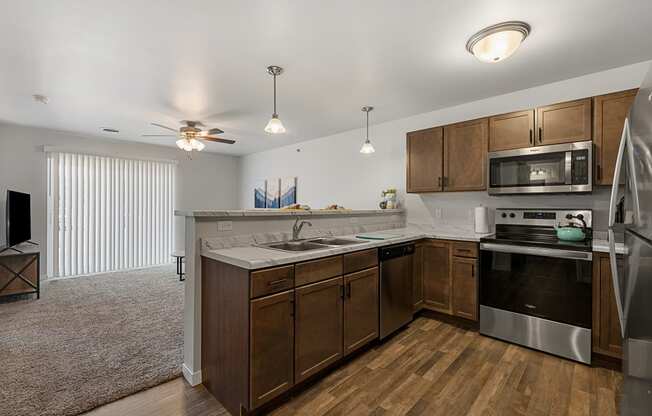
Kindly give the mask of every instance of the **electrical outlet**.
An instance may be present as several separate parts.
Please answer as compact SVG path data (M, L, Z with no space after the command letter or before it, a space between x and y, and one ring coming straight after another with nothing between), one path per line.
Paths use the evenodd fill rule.
M232 221L218 221L217 226L218 224L218 231L232 231L233 227Z
M442 208L435 208L434 214L436 219L442 219Z

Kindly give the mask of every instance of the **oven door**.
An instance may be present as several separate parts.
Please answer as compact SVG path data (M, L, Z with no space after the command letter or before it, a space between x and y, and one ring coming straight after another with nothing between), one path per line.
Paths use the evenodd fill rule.
M542 146L489 153L488 173L489 181L488 193L492 194L545 193L588 192L592 189L591 171L592 161L592 142L578 142L574 143L546 146Z
M485 306L590 329L592 325L592 252L587 252L524 246L518 246L493 243L481 243L481 269L480 304Z

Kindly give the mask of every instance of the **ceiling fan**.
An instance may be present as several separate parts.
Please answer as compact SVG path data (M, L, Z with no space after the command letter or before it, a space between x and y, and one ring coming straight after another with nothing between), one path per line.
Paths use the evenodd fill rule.
M214 137L213 135L224 133L220 128L212 128L207 130L203 130L198 127L204 127L203 123L199 121L185 120L180 121L182 125L178 130L158 123L151 123L151 125L175 132L175 134L142 134L143 137L177 137L176 145L181 149L190 152L194 150L200 151L204 149L205 145L202 141L207 141L230 144L236 143L235 141L218 137Z

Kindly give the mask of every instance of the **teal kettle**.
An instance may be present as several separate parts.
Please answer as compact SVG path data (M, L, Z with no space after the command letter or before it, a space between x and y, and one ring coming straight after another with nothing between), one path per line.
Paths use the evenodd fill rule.
M556 232L558 240L569 241L583 241L586 237L586 223L584 220L582 215L574 216L570 214L567 217L569 223L567 226L555 225L554 228ZM582 222L582 227L578 227L573 223L570 222L573 219L577 219Z

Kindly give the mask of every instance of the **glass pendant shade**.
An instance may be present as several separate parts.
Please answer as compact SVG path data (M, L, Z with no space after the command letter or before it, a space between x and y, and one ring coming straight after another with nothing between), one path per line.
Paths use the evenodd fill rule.
M363 144L360 150L360 153L365 154L370 154L375 152L375 150L373 146L369 140L367 139Z
M467 43L467 50L475 56L479 60L486 63L494 63L502 61L512 55L519 47L530 31L530 27L526 23L520 22L506 22L486 28L472 36Z
M182 138L176 141L176 145L182 150L190 152L194 150L201 151L205 148L205 144L199 140L193 138L193 139Z
M267 124L264 130L268 133L273 134L281 134L286 132L286 130L282 123L277 114L274 114Z

